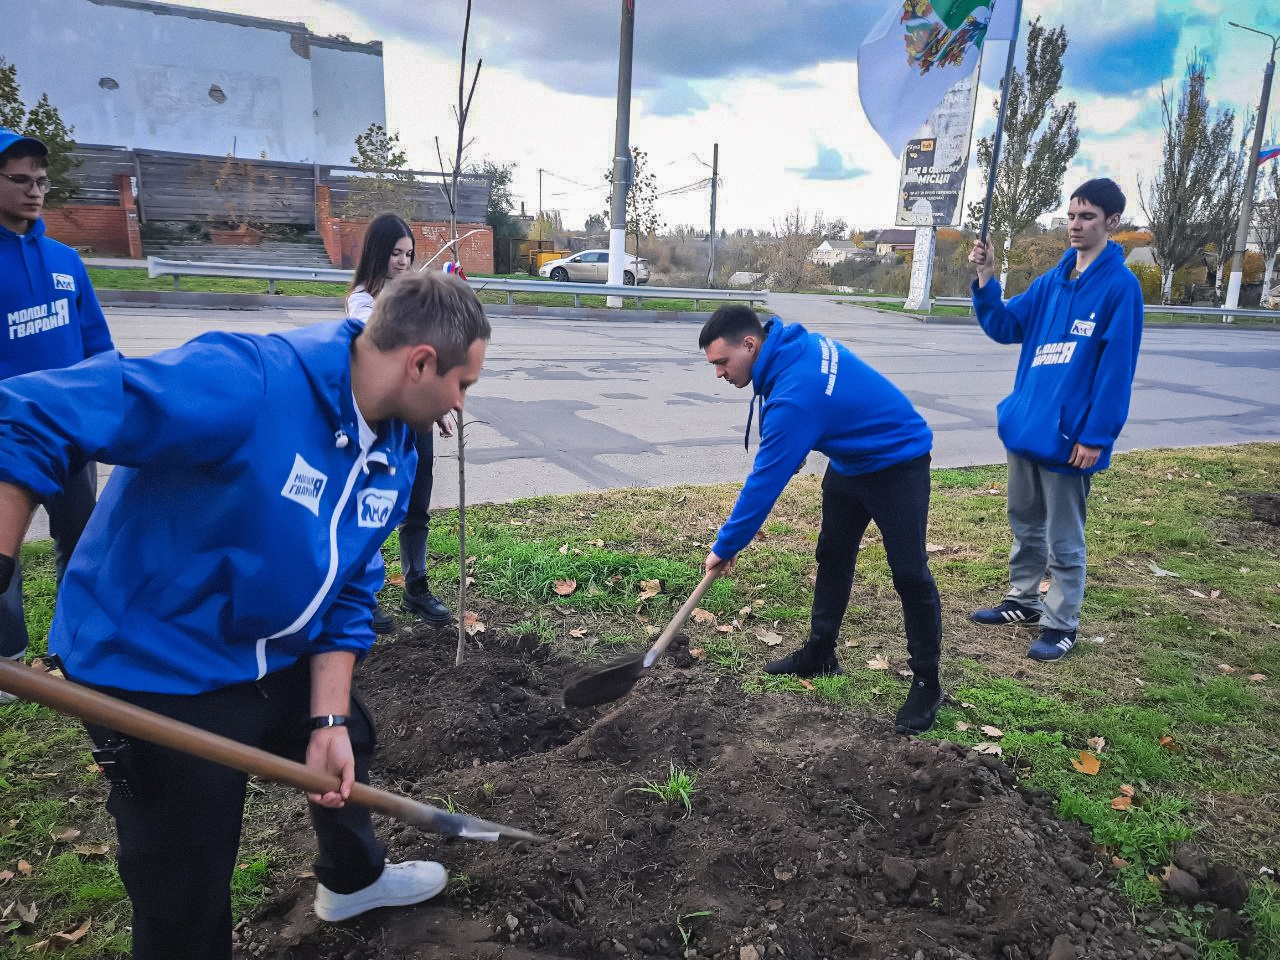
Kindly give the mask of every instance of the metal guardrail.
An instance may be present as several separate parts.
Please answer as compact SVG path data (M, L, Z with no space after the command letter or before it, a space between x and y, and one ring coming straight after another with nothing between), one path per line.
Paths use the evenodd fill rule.
M1201 307L1151 304L1145 307L1146 315L1221 316L1224 322L1230 322L1234 319L1261 319L1273 322L1280 322L1280 311L1261 309L1231 309L1207 306ZM934 297L932 303L942 306L956 306L972 308L972 299L967 297Z
M696 289L562 282L536 279L468 278L473 289L506 292L508 304L512 304L514 293L568 294L573 296L575 306L581 306L581 296L617 296L635 300L652 299L692 300L696 311L701 301L754 303L767 301L768 291ZM175 290L179 290L181 276L203 276L268 280L268 292L274 295L276 282L282 280L324 281L350 283L354 271L341 269L211 262L177 261L148 256L147 267L149 277L172 276Z

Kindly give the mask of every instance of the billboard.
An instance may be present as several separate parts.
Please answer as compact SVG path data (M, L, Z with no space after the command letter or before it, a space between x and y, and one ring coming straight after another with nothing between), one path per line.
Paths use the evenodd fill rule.
M903 153L900 186L895 222L897 226L913 227L928 226L959 226L963 216L963 196L968 164L969 150L977 92L977 75L973 74L953 86L921 130L919 136L909 141Z

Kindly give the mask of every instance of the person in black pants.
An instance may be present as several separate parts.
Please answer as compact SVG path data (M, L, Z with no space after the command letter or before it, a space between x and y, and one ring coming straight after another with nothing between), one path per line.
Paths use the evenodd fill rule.
M427 548L429 529L429 510L433 486L434 441L432 431L417 435L418 464L406 517L399 530L399 547L404 584L403 606L429 625L442 626L449 624L453 619L447 607L431 591L426 569ZM443 419L439 424L443 436L447 437L453 434Z
M818 564L810 637L802 648L765 666L766 673L807 677L842 673L835 649L851 590L861 538L872 519L879 527L902 608L913 680L910 691L894 722L899 732L913 734L931 730L943 698L939 669L941 649L941 608L939 594L928 568L925 541L929 502L931 431L903 393L841 344L774 317L763 325L752 309L736 305L718 308L703 328L698 342L719 377L739 388L754 385L752 415L759 398L760 447L749 477L706 559L706 570L731 570L739 553L755 536L791 477L802 467L810 451L822 452L830 461L823 483L823 519L816 553Z

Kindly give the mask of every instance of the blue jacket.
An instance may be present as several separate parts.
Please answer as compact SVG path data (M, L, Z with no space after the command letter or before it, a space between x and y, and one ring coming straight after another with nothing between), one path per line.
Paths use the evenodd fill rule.
M1143 325L1143 300L1139 282L1125 264L1122 246L1112 240L1076 281L1068 279L1076 261L1075 250L1068 250L1054 269L1038 277L1024 293L1003 303L999 283L994 279L980 289L974 281L973 300L976 315L985 332L1000 344L1022 343L1013 392L998 405L998 432L1007 449L1057 472L1071 474L1093 473L1109 467L1112 449L1127 418ZM1102 448L1097 464L1087 471L1068 466L1074 444Z
M95 354L114 349L105 318L81 260L74 250L46 236L44 220L37 220L21 236L0 225L0 310L6 321L0 353L0 380L34 371L72 366Z
M374 640L370 620L383 569L374 556L406 511L416 465L412 431L400 421L386 421L367 459L361 455L350 373L350 348L362 325L348 319L269 336L214 333L148 359L126 359L112 351L71 368L32 374L0 383L0 478L46 497L86 460L117 464L64 576L48 642L77 680L130 690L190 694L256 679L289 666L304 655L344 649L363 656Z
M841 344L796 324L785 325L776 316L765 325L766 337L752 368L754 395L762 398L759 427L761 443L751 472L712 549L719 557L730 558L742 550L759 530L782 491L813 449L827 455L835 472L857 476L901 464L931 452L932 431L899 389Z

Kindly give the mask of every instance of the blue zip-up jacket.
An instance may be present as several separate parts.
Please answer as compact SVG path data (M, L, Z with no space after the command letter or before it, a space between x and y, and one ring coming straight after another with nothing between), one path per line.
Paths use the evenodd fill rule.
M193 694L260 678L311 654L345 649L362 656L374 642L371 619L383 569L374 556L406 511L417 460L410 428L398 421L385 422L367 458L361 454L350 372L351 347L363 325L347 319L268 336L213 333L148 359L127 359L112 351L70 368L31 374L0 383L0 478L46 497L87 460L117 464L64 576L48 643L76 680L128 690Z
M765 339L752 367L753 397L762 397L759 422L760 446L750 474L713 547L714 554L726 559L739 553L757 533L781 493L812 450L826 454L834 471L846 475L867 474L913 460L930 452L933 433L902 391L843 345L796 324L785 324L775 316L765 324Z
M39 370L69 367L93 355L114 349L106 321L83 263L74 250L46 236L44 220L35 220L24 234L17 234L0 224L0 310L6 322L0 349L0 380Z
M1068 250L1054 269L1036 278L1026 292L1003 303L999 282L994 278L983 288L973 283L973 303L979 323L991 338L1002 344L1022 343L1013 392L998 405L998 431L1007 449L1061 474L1091 474L1109 467L1113 446L1126 422L1141 339L1144 312L1140 283L1125 264L1123 247L1111 240L1075 282L1069 279L1076 262L1075 249ZM1085 471L1067 465L1075 443L1102 449L1095 466Z

